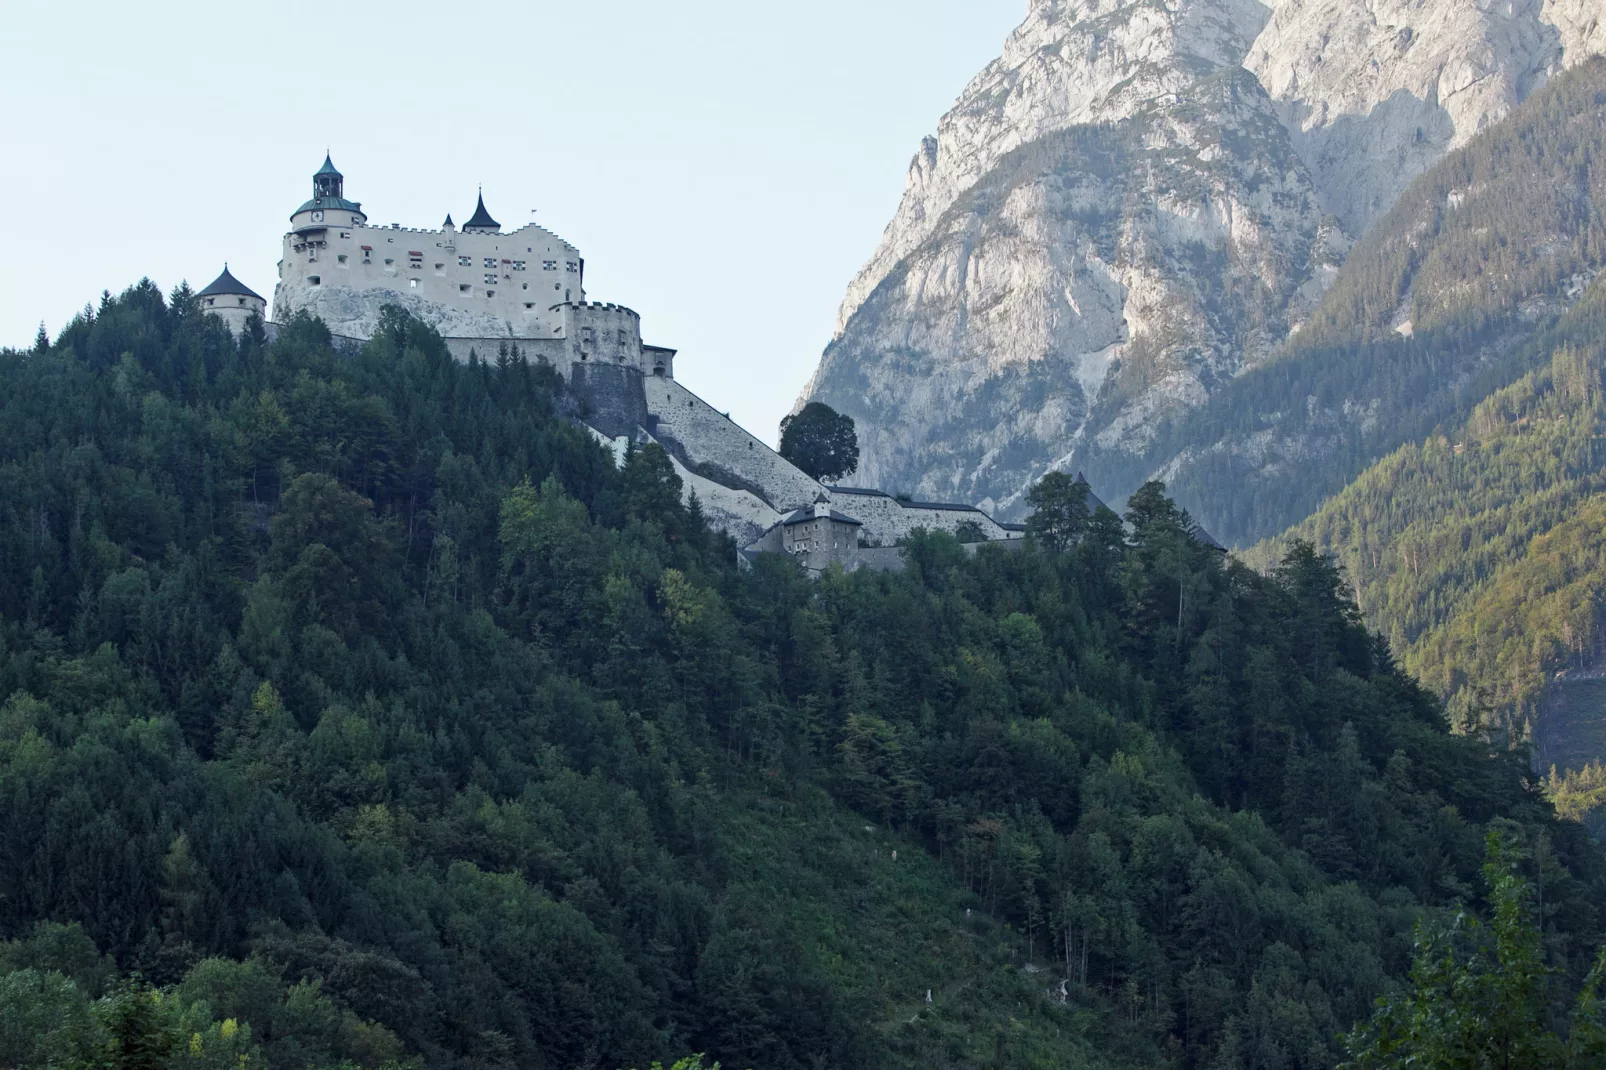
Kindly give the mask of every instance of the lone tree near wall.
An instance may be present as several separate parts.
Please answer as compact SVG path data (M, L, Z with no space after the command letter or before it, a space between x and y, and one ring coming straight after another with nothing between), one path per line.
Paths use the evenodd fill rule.
M783 418L780 425L780 453L787 460L813 478L822 481L837 480L851 473L858 467L859 451L854 420L819 402L809 402L800 412Z

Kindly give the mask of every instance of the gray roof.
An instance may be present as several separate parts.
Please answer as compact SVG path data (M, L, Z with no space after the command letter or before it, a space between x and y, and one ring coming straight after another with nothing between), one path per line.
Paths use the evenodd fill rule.
M196 295L202 297L228 295L232 296L241 295L263 300L259 295L235 278L226 265L221 274L211 283Z
M780 522L780 526L792 526L809 522L817 518L812 507L805 507L790 514ZM859 526L863 526L861 522L856 519L832 509L828 514L830 519L837 522Z

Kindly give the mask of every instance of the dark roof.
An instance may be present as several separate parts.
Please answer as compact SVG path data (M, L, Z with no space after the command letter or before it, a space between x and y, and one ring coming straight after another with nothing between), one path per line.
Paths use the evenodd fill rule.
M361 213L361 204L341 197L314 197L299 207L292 215L316 209L348 210Z
M999 522L999 527L1008 532L1025 532L1027 529L1027 525L1020 523L1011 523Z
M455 226L449 212L443 224L443 228L449 228Z
M858 488L834 485L828 485L828 490L832 493L840 493L854 495L885 497L891 497L891 495L879 490L863 488Z
M315 175L331 174L339 176L342 174L334 167L330 156L327 152L326 157L322 165Z
M464 229L473 228L488 228L499 229L500 224L492 218L486 209L483 202L483 194L481 193L478 200L476 210L472 218L464 225Z
M227 295L241 295L263 300L260 296L235 278L225 265L221 274L197 295L201 297Z
M780 521L780 526L792 526L809 522L817 518L812 506L797 510ZM859 526L863 526L861 521L841 513L833 509L829 511L830 519L837 522Z
M1203 528L1195 523L1191 526L1190 534L1194 541L1208 548L1227 553L1227 548L1221 544Z
M1101 508L1108 508L1106 504L1093 492L1091 486L1083 473L1079 470L1074 481L1088 486L1087 498L1086 502L1089 515L1095 513Z

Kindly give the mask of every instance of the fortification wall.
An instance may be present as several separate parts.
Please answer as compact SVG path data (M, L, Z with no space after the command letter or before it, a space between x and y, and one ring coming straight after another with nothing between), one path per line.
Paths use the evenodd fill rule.
M771 508L783 513L812 503L823 487L760 441L671 378L648 375L642 378L649 411L656 419L655 436L678 445L693 464L714 464L738 475L760 489Z
M511 338L503 335L480 337L445 337L444 341L449 351L456 360L466 363L472 351L481 360L491 364L497 361L504 349L513 357L521 356L530 361L543 361L553 366L567 378L568 374L567 356L563 338L547 339Z
M634 437L648 422L648 407L639 370L635 367L595 363L575 363L570 366L571 388L581 400L583 421L610 438L622 436Z
M333 331L370 337L381 304L397 302L448 335L550 337L557 333L556 305L585 299L582 281L583 262L575 247L534 224L503 235L390 227L329 225L286 233L273 305L276 320L303 308L323 317Z
M829 488L832 503L839 511L860 520L864 524L863 538L866 543L891 546L917 529L957 534L962 525L973 524L979 527L984 538L991 540L1006 539L1011 534L981 510L965 506L924 503L905 503L882 492Z

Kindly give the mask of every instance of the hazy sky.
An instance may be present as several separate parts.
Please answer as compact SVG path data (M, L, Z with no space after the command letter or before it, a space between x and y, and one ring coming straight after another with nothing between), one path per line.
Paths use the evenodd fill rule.
M1023 0L812 0L808 4L718 0L605 0L437 3L332 1L253 4L0 1L0 201L8 207L8 251L0 260L0 345L30 344L42 319L53 336L80 307L147 274L166 291L182 279L203 287L223 265L270 300L288 214L306 198L326 145L373 223L436 228L448 211L462 223L482 182L488 209L509 229L533 218L578 246L587 261L588 296L636 308L650 343L678 347L677 379L770 441L828 340L846 284L868 257L895 208L916 146L1025 13Z

